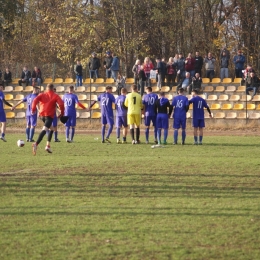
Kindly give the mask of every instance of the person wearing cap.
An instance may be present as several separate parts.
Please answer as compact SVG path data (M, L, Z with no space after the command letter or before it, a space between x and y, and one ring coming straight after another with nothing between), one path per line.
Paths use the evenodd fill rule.
M31 112L31 106L34 99L38 96L39 92L39 87L35 86L34 85L33 89L32 93L31 93L22 99L15 105L10 109L13 111L14 111L16 107L20 105L21 103L25 102L27 103L26 116L26 141L29 142L34 142L33 138L34 136L35 128L37 125L37 111L36 109L36 113L32 115Z
M106 69L106 78L111 78L111 70L110 70L113 59L112 55L111 57L111 52L109 51L106 52L106 57L103 63L104 68Z
M235 65L235 72L236 78L241 78L243 77L243 73L242 70L244 70L245 58L245 56L243 55L241 50L238 50L238 52L236 56L234 56L233 61L233 62Z
M100 60L101 59L97 58L97 54L94 52L93 52L89 62L89 70L90 78L94 78L94 74L96 79L97 77L98 79L99 75L98 72L101 65L100 64Z
M33 101L31 107L31 113L32 115L36 113L37 109L36 109L38 104L39 106L39 115L41 118L44 124L42 131L41 131L36 142L32 144L32 150L34 155L36 155L37 150L38 146L42 140L48 130L50 129L50 131L48 135L47 141L45 149L48 153L52 153L52 151L50 147L50 143L52 138L53 132L52 122L55 114L57 105L59 106L60 110L60 114L58 118L62 117L64 114L64 103L60 97L59 95L54 92L54 85L52 84L48 84L45 92L39 94Z

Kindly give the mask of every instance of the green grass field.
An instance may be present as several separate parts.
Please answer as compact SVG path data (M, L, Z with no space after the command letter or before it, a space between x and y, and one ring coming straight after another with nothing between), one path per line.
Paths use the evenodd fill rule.
M260 142L259 137L245 136L205 136L203 146L193 146L191 137L187 137L187 145L169 146L159 149L151 149L151 145L117 145L113 137L111 146L94 139L98 134L75 135L75 143L69 144L65 143L64 138L60 135L62 142L52 144L53 154L47 154L44 150L45 142L41 144L36 156L32 156L30 143L23 148L16 147L16 140L25 137L17 134L6 134L7 143L0 142L1 159L0 184L0 259L159 259L260 259L260 167L259 152Z

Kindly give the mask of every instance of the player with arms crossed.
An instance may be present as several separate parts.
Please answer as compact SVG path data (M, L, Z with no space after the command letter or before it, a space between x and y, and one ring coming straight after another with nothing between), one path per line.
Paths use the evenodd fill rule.
M35 130L35 128L37 125L37 111L36 109L36 113L32 115L31 112L31 106L34 99L38 96L39 92L39 87L35 86L33 86L33 92L21 100L15 105L12 108L13 112L17 106L24 102L27 102L26 117L27 124L26 129L26 138L27 142L34 142L33 138Z
M187 97L185 96L184 95L184 89L182 88L181 87L178 91L179 95L174 97L173 102L172 100L172 105L174 109L173 114L174 123L173 121L174 135L174 140L173 144L176 145L178 140L178 131L180 128L181 126L182 130L182 143L180 144L184 145L185 144L186 132L186 113L189 109L189 102Z
M65 122L66 132L66 142L70 143L73 142L74 134L75 134L76 118L76 110L75 106L76 104L83 109L87 109L86 107L79 102L77 95L74 94L74 86L70 86L69 88L69 92L64 95L63 98L64 105L65 109L65 116L68 116L68 119L66 123ZM71 136L70 133L70 127L71 129Z
M129 126L130 124L130 131L132 139L132 144L140 144L140 139L139 141L140 136L140 132L141 114L141 110L143 106L142 104L142 100L141 96L138 92L137 85L133 84L131 87L132 93L130 93L126 96L125 105L128 109L127 120ZM134 135L135 133L134 128L136 128L136 139L135 141Z
M50 148L50 144L53 133L53 129L52 124L54 116L56 112L57 103L61 111L59 117L62 117L64 114L64 104L62 100L59 96L59 95L54 92L54 88L53 84L48 84L45 92L38 95L33 101L31 109L31 113L34 114L36 113L36 107L39 103L40 110L39 108L39 114L44 124L43 128L37 140L32 146L33 154L36 155L38 145L42 140L48 130L50 129L50 131L47 138L47 143L45 149L48 153L52 153L51 149Z
M195 88L192 92L193 97L189 102L189 104L193 103L193 117L194 137L194 145L202 145L203 133L203 128L205 127L204 114L204 108L206 108L208 112L210 117L212 118L212 115L210 110L205 100L198 95L198 90L196 89ZM199 132L199 142L198 139L198 130Z
M6 115L4 109L3 103L10 107L12 107L12 105L5 100L5 97L3 91L3 87L4 86L0 85L0 121L2 124L1 131L1 135L0 139L5 142L6 142L5 136L6 124Z
M142 102L144 106L143 110L144 110L145 127L146 129L145 130L146 144L150 143L149 142L149 130L151 122L153 123L154 131L154 142L157 143L157 134L156 121L155 102L157 101L158 97L158 95L154 93L152 93L152 89L151 87L147 87L146 90L147 94L143 97L143 101Z
M117 129L116 133L117 137L117 142L119 145L120 141L120 128L123 127L123 138L122 142L123 144L126 143L126 139L128 127L127 122L127 106L126 108L124 104L126 97L127 91L125 88L121 88L121 95L117 97L115 101L116 109L116 125Z
M106 88L106 92L98 96L98 101L100 102L101 110L101 117L102 129L101 131L102 141L100 142L105 143L106 140L106 142L111 143L111 142L109 139L111 133L112 133L114 122L114 118L112 104L115 103L115 98L113 94L112 93L112 88L111 86L107 86ZM105 139L105 135L106 127L107 123L109 126L108 131ZM94 103L91 105L92 106Z
M172 113L173 108L172 107L170 104L169 100L166 98L164 92L160 92L159 94L159 98L155 103L155 109L157 112L156 124L157 128L157 134L158 144L160 147L161 143L161 130L164 129L164 139L163 144L167 144L168 131L169 125L169 119Z

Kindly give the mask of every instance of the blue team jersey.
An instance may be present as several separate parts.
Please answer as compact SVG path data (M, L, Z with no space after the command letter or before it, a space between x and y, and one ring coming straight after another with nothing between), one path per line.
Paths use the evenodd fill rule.
M27 102L26 116L31 116L31 108L33 101L38 95L39 94L32 94L34 93L27 95L23 100L23 102ZM37 109L36 112L37 114Z
M4 95L4 94L1 90L0 95L0 113L4 111L3 99L5 98Z
M109 117L113 116L113 112L112 103L115 103L115 98L112 94L108 93L104 93L98 96L98 100L100 103L101 110L101 114L104 116L108 116Z
M115 101L116 106L117 116L126 116L127 114L127 110L124 106L124 104L126 97L125 95L121 95L117 97Z
M179 96L175 96L172 102L172 106L174 107L174 113L173 117L176 118L183 119L181 118L186 118L186 107L189 106L189 102L187 97L182 95L177 95Z
M155 105L156 100L158 99L158 95L153 93L148 93L150 94L147 94L143 97L142 104L145 105L145 116L156 116Z
M71 93L68 93L64 95L63 98L65 110L64 115L67 116L71 116L69 117L76 116L76 107L75 107L78 102L79 104L78 98L75 94Z
M194 97L188 102L193 104L193 119L197 120L200 119L204 119L204 108L208 108L208 106L205 100L202 98L198 96L196 96Z

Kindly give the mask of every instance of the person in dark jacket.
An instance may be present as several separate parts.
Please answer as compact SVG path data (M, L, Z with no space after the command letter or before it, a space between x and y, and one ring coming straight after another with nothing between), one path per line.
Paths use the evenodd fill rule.
M194 56L195 62L194 68L195 70L195 74L198 73L201 75L202 75L202 71L201 73L203 65L203 59L201 55L200 57L200 53L197 51L195 54L195 58Z
M199 73L197 73L196 72L195 77L192 78L192 83L190 86L189 84L188 91L190 95L191 93L194 89L197 89L199 93L200 93L202 89L201 84L202 86L202 78L201 78Z
M32 73L32 75L30 79L29 80L30 85L33 86L34 86L36 82L37 84L37 86L41 86L42 80L41 70L37 67L35 67Z
M157 71L157 86L161 91L162 86L164 86L164 83L167 69L166 68L166 64L162 58L162 61L159 57L157 58L156 59L156 68L153 69Z
M170 88L171 91L173 85L175 81L176 75L176 69L174 63L173 57L170 57L168 63L166 64L167 74L166 73L167 84Z
M145 83L147 78L145 73L143 65L140 66L139 77L139 83L140 91L140 95L143 96Z
M6 68L4 75L4 81L3 82L4 86L8 86L12 81L12 74L10 70L8 69L10 68Z
M160 92L159 94L159 98L155 103L155 111L157 114L156 122L157 130L157 135L158 145L161 145L161 130L164 129L164 139L163 144L167 144L168 131L169 125L169 119L172 113L173 108L169 101L165 96L164 92Z
M178 59L176 63L175 64L177 72L177 82L178 82L185 78L185 59L182 55L182 53L179 53Z
M258 90L260 84L260 80L259 79L255 74L254 72L250 72L250 76L247 78L246 83L246 94L249 95L249 91L253 91L253 93L252 97L255 96Z
M78 59L77 64L75 69L76 79L76 83L77 81L76 85L77 87L82 86L83 69L83 68L80 61Z
M21 87L23 83L27 84L25 85L28 86L31 78L31 73L28 69L27 66L24 66L21 76L21 78L18 82L18 83Z
M92 58L90 59L89 66L89 72L90 78L94 78L94 74L96 79L97 78L99 77L99 69L101 65L100 64L100 60L101 59L97 58L97 54L94 51L92 54Z
M227 56L225 51L223 51L221 56L220 63L220 68L221 66L220 73L220 77L222 82L224 78L228 78L228 74L229 74L228 72L229 60L228 56Z
M115 82L117 80L118 72L119 74L120 65L120 61L116 54L113 51L112 56L113 58L110 69L111 71L111 75Z
M103 63L104 68L106 69L106 78L111 78L111 70L110 70L113 59L112 55L111 57L111 52L109 51L106 52L106 57Z

